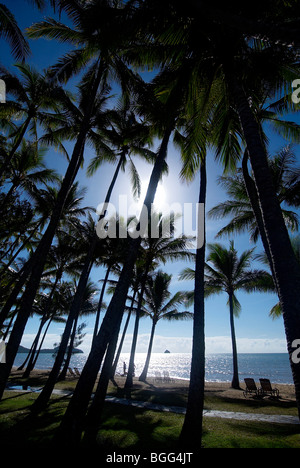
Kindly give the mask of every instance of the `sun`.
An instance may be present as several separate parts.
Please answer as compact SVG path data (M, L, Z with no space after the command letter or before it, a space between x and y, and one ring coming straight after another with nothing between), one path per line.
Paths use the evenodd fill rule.
M165 189L163 185L161 184L159 184L157 188L157 189L154 201L154 205L157 206L164 205L166 202L167 198L167 194Z

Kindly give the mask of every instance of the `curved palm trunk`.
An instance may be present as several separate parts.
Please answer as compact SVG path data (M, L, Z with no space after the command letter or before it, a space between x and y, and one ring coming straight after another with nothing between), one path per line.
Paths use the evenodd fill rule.
M124 265L114 294L101 325L100 330L84 367L73 395L63 419L58 436L58 441L76 443L80 438L86 413L95 381L108 345L116 332L119 333L129 288L132 280L134 266L137 258L141 241L140 237L131 240L130 246L127 258ZM163 169L164 162L166 158L169 140L173 129L173 125L166 130L151 176L145 201L145 205L148 211L148 217L151 212L151 204L153 203L156 191Z
M23 139L26 133L31 121L32 117L33 116L29 115L23 125L23 128L20 134L12 148L5 158L3 163L0 168L0 179L1 179L5 171L9 165L12 158L22 142Z
M136 350L138 334L142 303L145 290L146 286L147 277L149 272L150 266L150 262L147 262L145 272L142 279L140 292L136 315L132 344L127 376L124 388L129 390L133 385L133 379L135 368L134 362Z
M35 366L40 353L46 336L48 332L48 331L53 319L53 315L48 321L48 323L45 330L43 334L43 336L38 349L35 355L35 358L32 365L32 370Z
M231 337L232 341L233 359L233 377L231 386L235 389L240 389L239 379L238 366L238 358L237 349L236 338L234 320L233 294L231 293L230 292L229 297L230 317Z
M202 221L198 218L198 236L204 235L204 241L203 246L197 249L196 257L195 276L194 318L193 331L193 340L192 357L189 392L186 415L180 436L180 443L183 447L187 447L194 451L195 455L201 447L204 400L205 374L205 308L204 293L205 277L204 273L205 265L206 237L205 209L206 201L207 183L206 162L205 160L201 163L199 203L204 207L204 217Z
M293 360L294 344L300 338L300 267L293 250L288 232L283 218L281 209L269 170L267 156L261 141L259 128L242 87L235 77L230 74L227 78L238 111L247 145L262 214L264 227L268 242L272 261L274 278L283 312L284 323L287 340L287 347L295 386L298 411L300 419L300 364Z
M37 349L42 330L46 321L42 318L40 323L38 331L30 349L30 352L29 352L27 357L20 367L18 367L18 370L23 370L28 361L28 365L27 368L29 367L34 360L34 356ZM26 377L28 377L28 375L23 374L23 378Z
M112 366L110 378L114 378L114 377L118 363L120 357L124 342L127 331L129 324L132 312L133 306L134 305L137 292L137 290L135 290L132 301L129 313L128 314L120 342L116 355L114 362Z
M42 391L32 406L32 411L36 413L40 412L46 407L58 378L64 359L74 323L77 319L83 300L85 288L92 266L92 256L94 252L94 246L93 243L90 247L89 255L86 257L85 264L80 277L74 299L72 303L59 348L54 364L47 381Z
M111 268L112 267L108 267L106 272L99 300L98 304L97 311L94 328L93 339L92 344L93 344L95 340L99 330L99 326L101 310L106 286L109 276Z
M74 343L75 340L77 327L79 317L78 314L74 321L73 328L70 339L69 347L67 347L67 355L65 359L65 364L64 362L63 368L57 380L61 381L65 380L66 376L70 363L71 358L72 358Z
M25 371L23 375L23 378L28 378L30 374L34 367L34 364L36 361L35 355L37 348L42 329L45 323L47 322L51 306L53 296L56 289L57 285L60 280L62 276L62 272L61 269L57 269L55 280L51 289L51 291L47 300L46 306L44 311L44 315L37 335L35 344L29 362Z
M260 234L263 245L268 259L271 270L272 272L273 268L272 259L269 246L267 237L264 228L263 219L262 214L260 209L259 200L255 184L252 178L250 177L248 169L248 163L249 155L246 149L243 159L242 164L243 175L248 196L250 202L254 213Z
M32 258L32 265L31 273L22 298L19 312L6 349L6 364L2 365L0 369L0 397L1 399L21 341L32 307L40 282L43 272L47 256L51 247L61 216L68 193L77 175L79 169L82 162L87 133L88 133L93 106L101 80L102 74L101 66L99 66L98 72L91 90L89 101L87 105L85 114L78 138L74 147L73 153L60 190L57 199L56 205L54 209L48 226Z
M144 368L139 378L139 381L141 381L145 382L147 378L147 375L149 367L152 351L154 336L157 322L154 320L153 319L151 331L150 338L147 355L145 363Z

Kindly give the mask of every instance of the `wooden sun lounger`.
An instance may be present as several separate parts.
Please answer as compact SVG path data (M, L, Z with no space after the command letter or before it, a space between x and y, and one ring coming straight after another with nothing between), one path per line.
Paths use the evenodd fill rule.
M246 389L244 392L244 396L246 397L249 395L253 395L257 397L261 396L260 395L260 391L257 387L255 382L254 379L250 378L245 378L244 381L246 385Z
M262 397L263 396L267 396L267 395L279 398L279 391L277 388L273 388L269 379L260 379L261 389L260 393Z

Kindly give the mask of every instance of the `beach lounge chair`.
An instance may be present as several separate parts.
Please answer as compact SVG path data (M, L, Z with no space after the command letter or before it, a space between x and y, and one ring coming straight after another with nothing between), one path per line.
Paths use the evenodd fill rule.
M155 382L162 382L162 377L160 372L155 372Z
M168 371L164 371L163 374L163 381L166 382L171 382L171 379Z
M72 377L76 377L76 375L72 369L72 368L69 367L68 370Z
M260 391L257 387L255 382L254 379L250 378L245 378L244 381L246 385L246 389L244 392L245 399L248 395L253 395L257 397L261 396L260 395Z
M79 368L74 368L74 370L77 376L80 377L81 374L79 370L77 369Z
M277 398L279 398L279 391L277 388L273 388L269 379L260 379L261 389L261 396L266 396L268 395Z

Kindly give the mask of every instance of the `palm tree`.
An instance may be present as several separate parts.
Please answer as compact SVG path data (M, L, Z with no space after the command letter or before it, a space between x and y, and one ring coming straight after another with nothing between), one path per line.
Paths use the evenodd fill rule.
M71 188L66 199L65 205L58 226L57 231L60 229L67 230L73 226L77 226L80 222L80 218L86 214L88 210L92 210L92 207L80 207L87 189L79 188L79 184L77 181ZM56 188L48 186L46 189L31 187L31 191L30 196L33 200L34 210L39 217L37 221L37 228L42 230L55 209L61 181ZM0 313L0 327L6 318L10 310L30 273L32 266L32 261L33 253L31 251L28 259L19 273L13 289L10 294ZM7 283L5 290L11 287L13 283Z
M139 293L139 299L137 309L134 331L127 376L125 384L125 388L131 388L133 383L134 363L138 332L140 314L144 297L144 293L149 273L154 270L158 263L163 262L164 264L168 260L174 261L180 259L190 259L194 257L188 250L191 246L191 240L184 236L181 238L174 238L175 226L175 219L174 215L168 216L164 216L160 213L152 213L151 220L151 229L160 234L156 238L155 236L147 237L142 244L139 258L140 266L143 272L141 278L141 289Z
M254 211L249 198L244 176L242 169L238 169L237 174L233 176L226 175L219 178L220 185L224 187L230 199L212 208L208 214L211 218L220 219L229 216L233 217L229 223L218 232L217 237L245 231L249 231L251 241L256 242L260 234ZM270 168L276 189L277 195L281 205L299 206L299 201L293 195L299 186L300 176L300 169L295 167L296 161L296 156L290 144L283 148L273 157L269 161ZM283 206L282 211L287 227L293 231L298 229L298 215L292 211L285 209Z
M61 87L50 80L46 72L41 75L38 71L26 64L17 64L16 66L21 75L20 78L4 69L1 69L2 78L6 84L7 93L13 96L16 100L7 100L5 104L1 105L0 112L2 119L8 119L12 122L22 119L23 121L21 125L16 127L15 131L8 135L8 139L11 140L11 146L7 151L0 169L0 174L1 178L9 166L11 161L22 142L28 130L38 140L38 132L37 127L38 123L42 123L49 111L58 112L62 109L62 103L65 98L65 94Z
M152 319L152 327L151 331L147 356L143 370L139 378L140 381L146 381L150 362L153 342L156 327L159 320L170 320L168 321L191 319L193 318L193 313L186 311L178 311L178 307L186 302L186 295L182 292L178 292L173 295L170 294L169 288L172 280L172 276L159 270L154 276L150 276L148 279L144 297L145 302L143 306L147 315Z
M254 290L254 285L258 283L261 278L265 276L265 272L260 270L251 270L250 267L253 257L254 249L243 252L239 258L237 250L234 247L233 241L231 240L229 250L219 244L211 244L207 247L209 251L206 266L205 289L206 297L223 292L228 293L228 303L229 307L233 357L233 371L232 388L239 389L238 361L235 331L234 318L239 316L241 310L241 306L236 296L236 292L240 290L250 292Z
M9 9L5 5L1 3L0 6L0 38L6 39L9 43L11 47L14 58L19 61L24 61L29 54L30 50L29 45L18 25L16 20L14 16Z
M292 20L293 12L291 5L279 5L271 12L267 4L260 4L256 9L249 23L247 8L241 7L237 16L234 1L225 6L220 6L213 12L207 1L198 4L194 1L184 11L180 2L165 2L163 10L155 0L150 0L143 3L144 8L138 13L142 24L139 33L139 40L144 39L143 47L148 46L148 57L152 54L158 63L166 65L179 75L184 68L193 67L195 75L204 75L220 89L220 97L212 108L215 124L223 122L218 136L220 152L225 143L233 148L232 157L240 157L241 139L245 142L249 156L263 220L262 227L269 245L271 261L279 296L283 306L288 347L291 357L293 351L291 345L300 333L300 306L299 297L294 294L300 287L300 269L294 254L270 173L264 137L260 120L257 116L262 102L262 93L265 100L274 98L278 90L289 89L291 81L299 76L296 47L287 46L290 35L284 26L285 22ZM291 363L300 415L300 375L299 366L295 365L291 358ZM285 107L281 104L281 110L293 107L292 101L284 100ZM260 22L262 17L266 17L265 28L266 34L263 34ZM155 37L160 48L155 47ZM159 60L158 51L162 52ZM290 75L285 74L288 68Z
M60 427L60 432L72 440L77 439L82 430L82 425L88 405L91 393L109 341L118 333L121 325L122 317L133 272L134 265L138 254L141 238L132 239L127 258L122 270L114 295L109 305L96 340L84 367L79 380L77 386ZM145 211L151 214L151 205L153 202L158 184L164 169L168 146L174 124L168 119L163 138L152 173L144 203L144 209L141 217L145 215Z
M95 313L97 309L97 302L95 299L95 295L98 291L97 287L92 281L88 281L85 290L80 312L74 321L73 326L73 330L70 336L70 341L67 354L63 368L59 376L59 380L64 380L67 373L74 346L74 341L76 336L76 332L79 318L83 316L89 315ZM71 301L75 291L75 287L70 291L69 298L69 303Z
M10 164L10 172L5 183L10 183L11 185L5 196L3 203L8 203L10 198L14 192L18 189L26 192L30 192L32 187L43 184L45 185L48 183L58 181L58 176L54 170L47 168L44 162L44 158L46 150L42 148L37 149L35 144L23 140L23 142L20 150L13 159Z
M68 41L79 48L67 54L53 70L52 77L65 81L82 70L82 67L89 64L89 68L82 80L84 87L89 90L85 104L84 116L58 198L56 208L51 218L48 226L32 258L31 274L21 300L20 312L15 323L7 348L7 361L0 371L0 396L2 396L8 376L21 340L42 274L44 263L40 260L45 258L50 248L64 205L66 197L82 163L84 148L93 113L93 109L98 92L105 90L109 72L114 71L114 76L121 76L123 84L127 84L133 75L124 65L117 54L118 50L124 46L124 37L119 35L122 29L123 8L115 8L114 2L107 0L100 3L96 2L81 3L64 1L59 3L62 9L64 9L76 26L74 30L54 20L33 25L28 32L29 36L37 38L46 36L53 39L54 37L64 42ZM98 19L95 23L96 18L101 18L100 24Z

